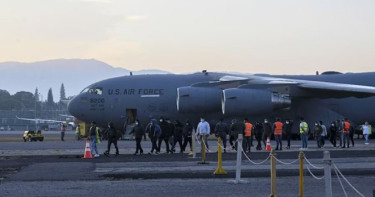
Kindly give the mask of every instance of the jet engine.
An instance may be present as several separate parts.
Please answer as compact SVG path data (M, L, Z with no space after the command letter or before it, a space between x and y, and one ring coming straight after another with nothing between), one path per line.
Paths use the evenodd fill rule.
M290 98L277 93L274 93L267 90L253 89L246 89L232 88L223 90L222 99L222 113L225 115L253 115L269 113L277 110L289 107L291 104Z
M182 113L208 112L216 111L220 111L221 105L221 100L222 90L217 88L197 87L181 87L177 89L177 110Z

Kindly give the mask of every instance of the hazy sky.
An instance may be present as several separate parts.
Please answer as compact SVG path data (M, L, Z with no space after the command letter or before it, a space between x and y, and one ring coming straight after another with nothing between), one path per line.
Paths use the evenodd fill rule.
M160 69L178 73L198 71L205 69L212 71L238 71L236 72L283 74L290 73L312 74L316 71L333 70L349 72L375 71L375 0L261 0L257 1L247 0L146 0L0 0L0 62L7 61L31 62L59 58L94 58L105 62L116 67L123 67L131 70L150 69Z

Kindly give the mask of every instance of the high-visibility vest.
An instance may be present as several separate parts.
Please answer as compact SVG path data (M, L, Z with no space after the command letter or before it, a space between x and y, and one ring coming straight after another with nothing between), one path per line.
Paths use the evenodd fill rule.
M282 135L282 131L283 123L282 123L278 121L273 124L275 124L274 135Z
M343 132L344 134L348 134L349 132L350 127L350 123L348 121L344 121L344 127Z
M301 121L302 126L300 126L300 133L305 133L306 132L307 134L308 130L308 124L307 123L303 121L302 123Z
M246 124L245 122L245 128L246 126L245 131L245 137L251 137L252 133L252 132L253 125L252 124L247 122Z

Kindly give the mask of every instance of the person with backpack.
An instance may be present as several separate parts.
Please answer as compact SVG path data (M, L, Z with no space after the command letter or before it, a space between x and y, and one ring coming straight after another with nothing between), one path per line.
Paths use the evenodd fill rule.
M109 156L110 152L110 148L112 144L113 143L115 147L116 151L116 156L119 155L119 151L118 149L117 142L118 138L117 131L114 126L112 122L110 122L108 123L107 136L108 141L107 145L107 149L104 153L104 155Z
M135 155L137 155L139 150L139 154L141 155L143 154L143 150L141 146L141 142L142 138L143 137L145 133L143 128L139 121L140 120L136 120L135 125L130 133L131 134L133 134L135 138L136 144L136 150L134 154Z
M321 138L322 130L323 130L319 122L315 122L314 131L314 136L316 140L317 144L317 147L320 148L321 148Z

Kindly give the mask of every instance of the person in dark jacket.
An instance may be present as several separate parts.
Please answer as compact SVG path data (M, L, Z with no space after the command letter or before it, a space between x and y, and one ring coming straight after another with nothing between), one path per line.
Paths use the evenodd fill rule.
M180 121L176 120L175 120L173 124L174 124L174 130L173 135L174 139L172 149L173 154L176 150L175 149L177 143L179 143L180 149L180 153L184 152L183 151L182 137L183 135L183 126Z
M258 150L262 150L261 141L262 141L263 127L261 123L257 122L255 122L254 130L255 134L255 137L257 141L257 145L256 149Z
M285 122L284 126L283 124L283 132L286 136L287 141L287 145L286 149L290 149L290 143L292 132L293 122L288 119Z
M104 155L109 156L110 152L110 148L112 143L114 144L116 151L116 156L119 155L119 151L118 149L117 142L118 138L117 131L114 126L112 122L111 122L109 123L108 123L107 136L108 141L107 145L107 149L104 153Z
M136 143L136 153L135 151L134 155L137 155L139 150L139 154L141 155L143 154L143 150L141 146L141 142L142 138L143 137L145 133L143 128L139 121L140 120L136 120L135 125L130 133L131 135L132 133L135 137Z
M190 122L191 121L187 120L183 128L183 133L184 141L182 151L183 153L186 149L187 144L189 143L190 147L190 151L192 151L192 137L193 127Z
M354 147L354 127L351 125L350 124L349 131L349 139L350 139L352 143L352 147Z
M157 141L161 135L162 131L160 127L157 123L156 119L152 119L150 123L146 128L146 132L148 132L149 138L150 138L152 143L152 147L150 153L148 154L153 154L154 149L155 150L157 155L158 153L159 155L160 149L157 145Z
M232 126L231 124L231 129L229 130L231 130L234 137L235 142L236 140L234 147L235 145L235 149L237 152L238 145L237 138L238 140L238 135L241 134L243 135L245 130L245 124L241 121L237 121L236 118L233 122Z
M332 122L330 128L329 127L330 135L330 141L334 148L335 147L336 147L337 134L338 128L336 125L336 122Z
M264 119L263 127L263 131L262 140L264 144L264 147L266 147L266 142L267 138L271 138L272 130L272 124L267 120L269 119Z
M226 148L227 136L228 132L229 134L229 129L227 124L225 123L223 118L221 118L219 122L216 124L214 132L216 137L220 137L222 141L224 148L224 153L226 152Z
M170 127L169 122L168 124L162 116L160 119L160 127L162 131L162 132L158 140L158 147L160 152L162 141L164 141L166 146L166 152L167 154L171 152L169 148L169 139L173 131L171 129L171 125Z

